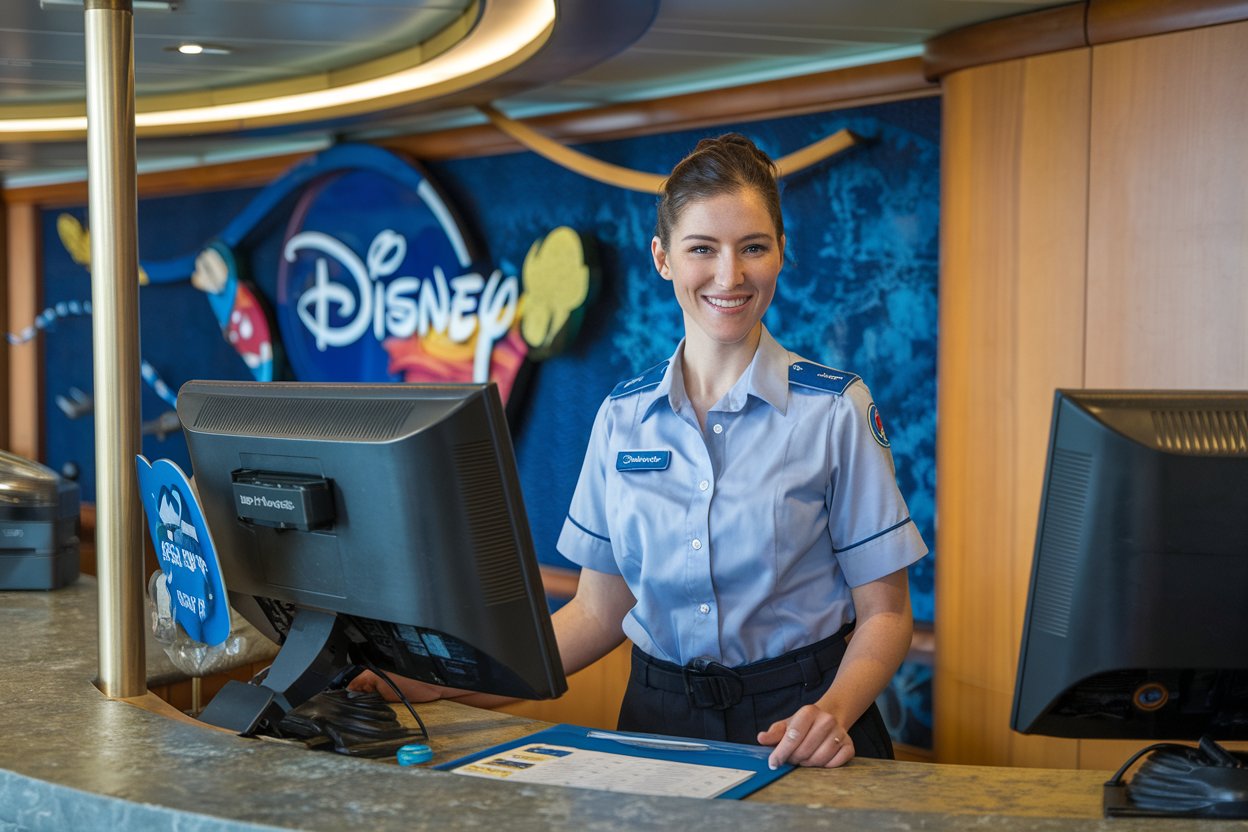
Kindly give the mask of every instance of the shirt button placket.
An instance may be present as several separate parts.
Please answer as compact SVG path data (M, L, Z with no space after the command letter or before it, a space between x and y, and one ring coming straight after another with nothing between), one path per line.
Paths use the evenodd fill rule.
M694 599L715 597L714 581L711 568L712 562L711 541L709 536L711 520L710 514L714 491L713 487L715 466L714 460L718 455L714 442L707 435L704 439L705 456L695 472L690 484L693 489L691 502L691 533L688 542L690 587ZM682 647L692 655L712 655L716 653L719 639L713 604L707 601L699 602L692 604L693 620L690 642ZM722 426L716 423L711 426L711 432L722 431Z

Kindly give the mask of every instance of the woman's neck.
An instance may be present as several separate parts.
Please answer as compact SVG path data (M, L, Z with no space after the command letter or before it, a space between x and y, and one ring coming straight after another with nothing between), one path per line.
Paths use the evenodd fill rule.
M685 392L698 417L699 425L704 429L708 412L733 386L749 366L757 350L761 337L761 324L742 341L731 344L722 344L687 331L682 364Z

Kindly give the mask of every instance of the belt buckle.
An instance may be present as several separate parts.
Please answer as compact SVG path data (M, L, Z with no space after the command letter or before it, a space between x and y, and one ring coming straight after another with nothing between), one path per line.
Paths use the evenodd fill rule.
M686 696L693 707L723 710L735 706L743 698L744 684L739 675L732 669L718 662L700 656L681 668Z

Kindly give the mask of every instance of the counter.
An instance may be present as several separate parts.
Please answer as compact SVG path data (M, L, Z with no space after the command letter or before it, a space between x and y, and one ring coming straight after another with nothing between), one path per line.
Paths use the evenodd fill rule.
M0 594L0 830L177 829L186 832L246 829L373 830L505 829L512 831L673 829L932 830L1158 830L1155 822L1100 819L1100 787L1108 772L1013 769L859 760L840 770L797 770L743 801L656 798L503 783L304 750L281 743L239 737L123 701L105 699L91 683L96 673L96 583L84 578L59 591ZM545 724L448 702L420 707L438 763L540 729ZM1248 822L1165 822L1166 830L1248 830Z

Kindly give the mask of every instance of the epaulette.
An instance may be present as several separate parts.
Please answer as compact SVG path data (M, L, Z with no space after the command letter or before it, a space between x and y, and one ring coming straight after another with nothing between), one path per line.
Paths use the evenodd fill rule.
M855 381L859 379L857 375L849 372L835 369L806 361L801 361L790 364L788 377L791 385L808 388L841 395Z
M660 363L644 371L638 375L620 382L614 387L609 396L611 398L619 398L656 385L662 380L671 359L666 359Z

